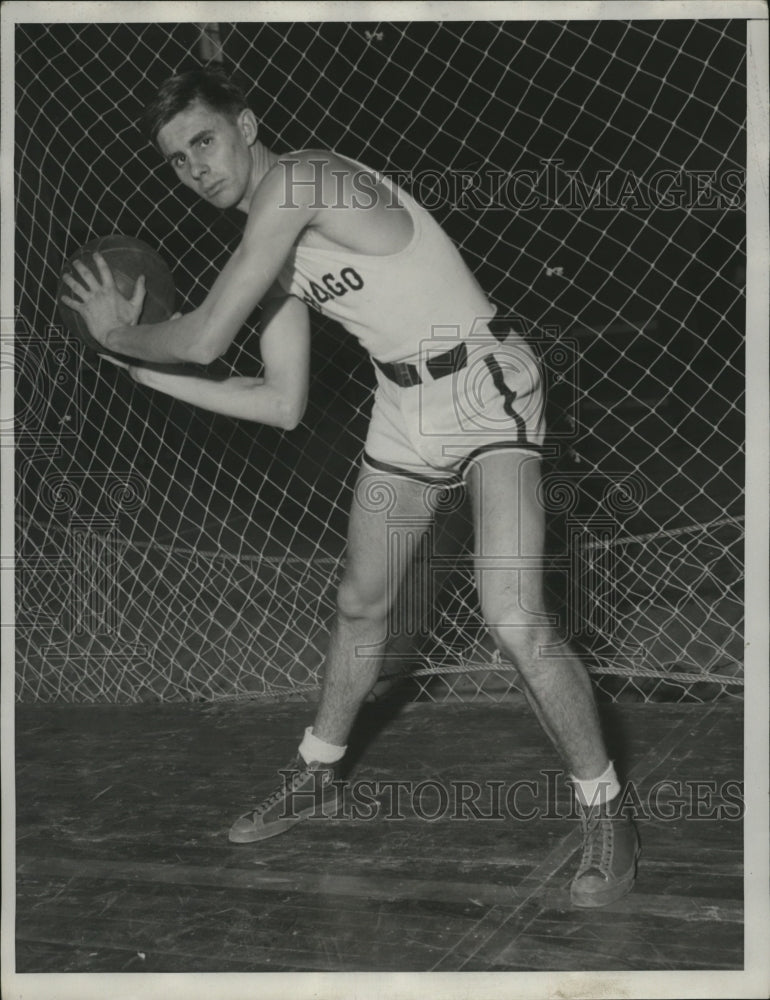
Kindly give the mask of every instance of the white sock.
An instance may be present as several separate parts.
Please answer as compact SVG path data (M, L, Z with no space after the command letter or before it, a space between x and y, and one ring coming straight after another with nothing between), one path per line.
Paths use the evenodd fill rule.
M619 794L621 788L614 767L614 763L610 761L609 766L603 774L594 779L581 780L571 775L572 781L575 787L578 799L583 806L589 808L593 806L607 803Z
M344 756L347 746L336 746L317 737L313 734L313 727L306 727L303 739L299 747L299 752L306 763L316 762L329 764L337 762Z

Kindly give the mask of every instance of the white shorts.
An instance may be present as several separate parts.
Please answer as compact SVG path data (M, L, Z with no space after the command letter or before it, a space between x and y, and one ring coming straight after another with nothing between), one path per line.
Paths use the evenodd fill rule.
M490 451L514 449L541 451L545 439L544 392L541 368L531 348L519 334L511 331L502 343L488 331L466 339L431 340L421 354L404 360L418 376L418 385L399 385L375 364L378 381L363 460L372 469L419 480L460 483L475 458ZM453 360L441 367L450 354L466 362L457 370L450 370Z

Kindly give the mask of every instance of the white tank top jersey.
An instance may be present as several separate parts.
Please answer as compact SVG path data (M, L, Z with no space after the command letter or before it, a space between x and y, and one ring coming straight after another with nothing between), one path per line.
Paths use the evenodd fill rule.
M388 255L366 255L343 249L324 249L299 245L289 254L278 276L280 286L326 316L339 322L356 337L373 358L382 362L403 361L417 356L422 342L434 336L446 339L453 336L467 337L479 319L486 322L495 315L495 310L452 242L431 215L410 196L386 177L356 161L347 160L354 166L374 175L388 187L410 214L413 225L412 239L402 251Z

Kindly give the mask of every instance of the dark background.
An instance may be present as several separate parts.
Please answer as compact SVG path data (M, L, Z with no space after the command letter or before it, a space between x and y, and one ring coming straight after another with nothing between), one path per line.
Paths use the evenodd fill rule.
M156 246L173 267L181 310L198 305L239 238L242 218L218 212L182 188L136 128L142 108L163 78L198 62L198 25L28 24L16 28L17 384L20 557L58 559L74 522L117 517L121 539L132 547L178 544L239 557L294 554L313 561L342 554L350 489L366 427L374 376L356 341L332 324L316 324L313 341L314 380L309 410L301 428L289 433L209 414L133 384L124 373L84 356L57 324L54 294L63 263L83 242L115 231L137 236ZM745 169L745 23L675 21L220 24L226 67L246 88L266 142L278 151L325 146L386 171L541 171L549 159L561 184L576 170L588 184L604 169L616 180L633 171L644 195L655 171L707 172L716 179ZM522 316L541 345L551 382L550 409L555 470L578 479L578 512L596 514L611 477L636 476L644 499L612 513L622 533L677 528L742 514L743 485L744 209L741 200L705 210L686 197L675 209L649 204L575 209L549 199L532 209L436 206L435 213L499 307ZM238 373L260 370L254 323L243 330L226 359ZM549 364L549 351L565 342L578 360L564 374ZM122 481L139 499L114 496Z

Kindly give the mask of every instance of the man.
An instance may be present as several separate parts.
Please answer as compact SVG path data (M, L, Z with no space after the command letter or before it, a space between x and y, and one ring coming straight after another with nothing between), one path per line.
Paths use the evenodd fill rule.
M588 673L550 625L543 594L544 511L537 497L544 430L542 388L536 360L518 333L495 317L495 310L440 227L414 200L370 169L327 151L305 151L280 157L259 141L258 123L239 90L218 73L199 69L168 80L145 114L151 136L182 182L212 204L246 213L245 235L199 309L161 324L137 325L145 289L141 278L130 301L118 295L104 260L95 254L99 280L79 265L85 287L72 278L64 302L84 317L93 336L108 350L153 362L211 362L225 351L256 304L263 303L261 346L265 375L260 379L231 378L222 384L131 367L131 375L141 383L214 411L292 430L303 417L309 376L309 304L342 323L372 355L378 382L360 477L350 517L347 554L318 711L301 744L289 780L232 825L229 839L241 843L257 841L288 829L308 812L292 809L292 800L320 787L322 808L331 812L337 803L334 781L356 713L376 681L387 636L387 620L416 543L399 566L388 560L387 533L399 521L430 530L437 487L468 486L474 517L476 578L483 615L501 651L516 664L533 710L570 771L582 809L585 850L570 893L576 906L601 906L622 896L633 884L639 843L634 825L615 811L621 789L604 746ZM387 510L364 501L371 476L387 486L392 502Z

